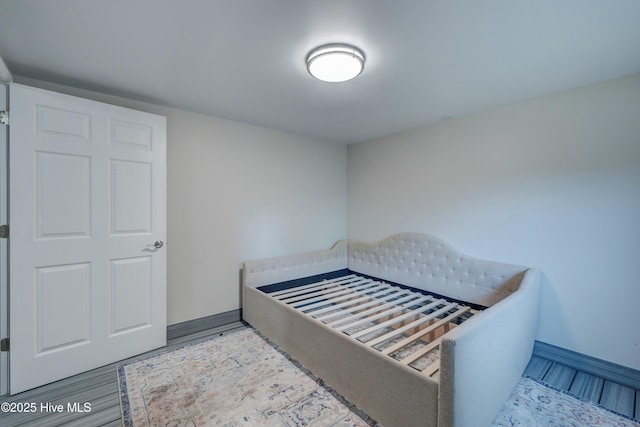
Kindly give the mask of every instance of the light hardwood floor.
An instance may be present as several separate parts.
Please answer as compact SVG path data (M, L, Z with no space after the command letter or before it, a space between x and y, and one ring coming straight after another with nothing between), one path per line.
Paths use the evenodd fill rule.
M224 332L246 327L243 322L234 322L226 325L179 337L169 339L166 347L114 364L103 367L32 390L13 396L0 396L0 402L9 402L36 403L39 409L42 403L61 404L66 408L67 403L91 403L91 411L83 413L47 413L39 410L34 413L0 413L0 426L6 427L13 426L78 426L87 427L108 426L113 427L121 425L121 418L116 369L116 365L141 359L201 340L211 338ZM564 390L628 416L640 419L640 391L592 376L552 361L533 356L524 374L541 380L559 389Z

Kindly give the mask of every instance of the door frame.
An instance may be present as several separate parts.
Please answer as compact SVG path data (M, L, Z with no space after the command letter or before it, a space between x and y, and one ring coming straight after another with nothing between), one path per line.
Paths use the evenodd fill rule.
M8 203L9 199L8 190L8 136L9 130L8 126L0 125L0 225L9 224L8 217ZM8 239L0 239L0 338L8 337L9 306L8 301ZM8 372L8 352L0 352L0 395L4 395L8 394L8 383L9 377ZM5 76L0 72L0 110L8 110L8 83L3 80ZM0 57L0 68L2 68L2 61Z
M0 225L9 224L8 211L9 196L8 192L9 162L8 156L9 142L8 140L9 130L8 126L0 125ZM8 286L8 264L9 260L8 247L8 239L0 239L0 338L8 337L9 319ZM0 56L0 110L4 110L8 111L9 107L8 103L9 99L9 84L12 82L13 78L8 68ZM4 395L8 394L9 386L9 377L8 352L0 352L0 395Z

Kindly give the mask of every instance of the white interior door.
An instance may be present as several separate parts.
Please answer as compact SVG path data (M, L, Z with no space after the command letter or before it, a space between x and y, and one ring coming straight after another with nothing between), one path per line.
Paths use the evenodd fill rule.
M159 116L24 86L12 84L10 88L10 281L10 390L13 394L166 345L166 251L160 244L166 237L166 119Z

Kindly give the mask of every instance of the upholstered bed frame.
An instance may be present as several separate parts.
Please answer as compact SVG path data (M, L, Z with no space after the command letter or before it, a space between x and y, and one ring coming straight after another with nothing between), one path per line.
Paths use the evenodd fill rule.
M537 324L541 273L536 269L477 259L462 254L436 237L415 233L402 233L373 244L341 241L328 250L283 257L245 262L243 268L243 318L264 335L277 344L348 399L386 427L402 426L479 427L490 425L526 367L532 352ZM332 307L344 307L349 316L343 321L375 309L356 308L355 301L372 300L374 294L397 295L395 302L414 298L408 303L367 302L369 307L392 305L395 314L367 317L359 322L367 330L352 334L343 328L330 327L343 320L322 320L330 316ZM394 334L424 350L435 348L437 360L423 370L410 365L371 344ZM361 335L382 327L377 338L367 342ZM442 326L450 317L458 320ZM434 328L440 325L440 332L434 336ZM457 317L456 309L466 315ZM411 301L423 301L420 307Z

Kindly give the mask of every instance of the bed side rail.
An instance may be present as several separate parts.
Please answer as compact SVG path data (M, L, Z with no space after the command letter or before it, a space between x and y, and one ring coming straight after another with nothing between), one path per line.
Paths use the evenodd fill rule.
M537 329L539 297L542 274L538 269L530 269L525 272L518 290L496 304L451 331L444 338L441 345L440 387L439 394L439 427L467 427L471 425L490 425L524 371L531 356Z
M243 262L243 286L258 287L324 273L347 268L347 242L343 240L336 243L331 249L294 255L249 261Z

